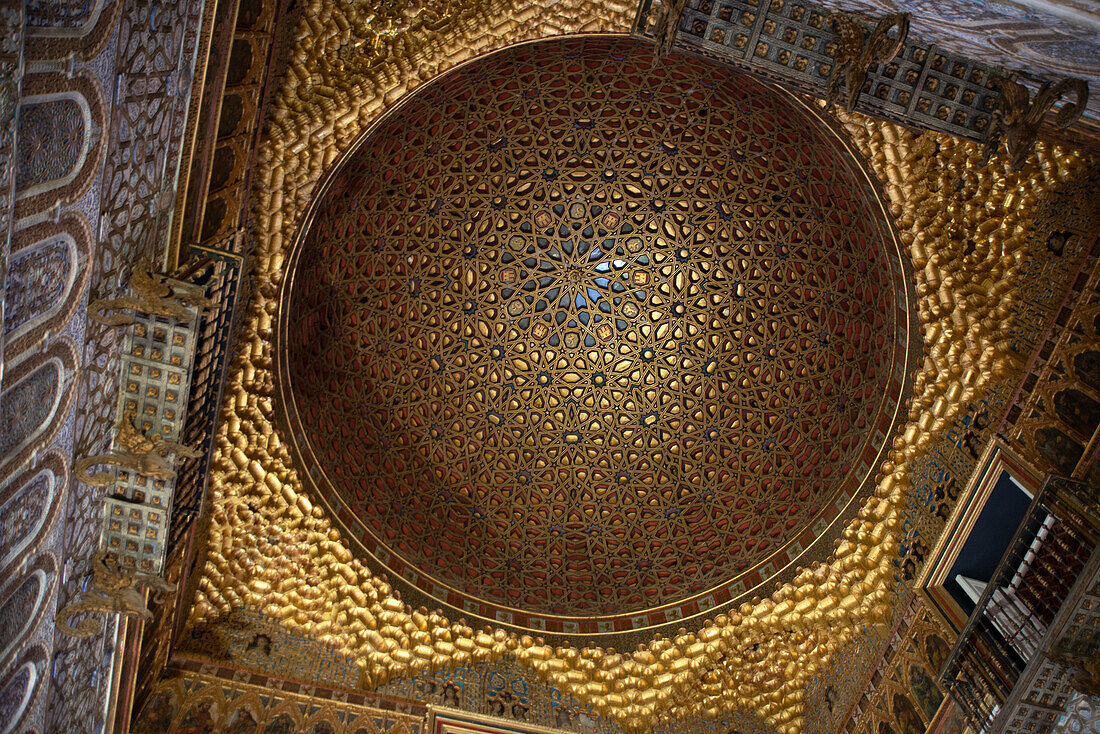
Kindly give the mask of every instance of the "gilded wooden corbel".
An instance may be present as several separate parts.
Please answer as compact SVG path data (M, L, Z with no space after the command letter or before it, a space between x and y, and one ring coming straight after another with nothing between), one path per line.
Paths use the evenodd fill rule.
M826 18L838 33L838 46L828 83L827 102L831 105L835 104L839 94L842 75L846 88L845 109L852 111L865 82L867 74L873 66L888 61L896 56L904 46L909 28L910 15L905 13L894 14L881 18L869 37L865 37L866 30L852 15L835 11ZM897 34L895 38L890 38L887 33L896 26Z
M107 471L89 475L88 470L95 465L110 465L156 479L169 480L177 475L167 455L173 454L179 457L195 458L199 452L176 441L166 440L159 434L148 437L136 426L134 412L129 412L119 424L115 450L105 454L79 458L74 465L74 476L80 481L93 486L103 487L113 483L115 477Z
M1078 78L1066 78L1056 83L1048 81L1043 84L1033 99L1025 86L1013 80L1003 77L995 77L989 82L1000 91L992 116L993 120L984 150L985 160L990 160L1003 137L1014 170L1019 170L1024 164L1036 142L1041 125L1045 116L1061 99L1066 93L1072 92L1077 100L1072 104L1066 103L1057 111L1054 122L1057 128L1064 128L1081 117L1086 108L1089 94L1087 82Z
M687 0L660 0L654 29L656 46L653 65L656 65L665 59L671 52L673 47L683 11L687 4Z
M153 594L152 603L161 603L165 594L175 590L176 586L155 575L138 572L131 572L121 569L114 554L97 551L92 560L92 581L89 589L81 593L75 601L57 612L55 622L57 630L64 634L79 638L86 638L96 633L102 626L101 620L94 617L85 619L73 626L71 622L72 618L85 612L105 612L137 617L146 621L153 617L143 598L143 591L148 590Z
M214 302L204 297L202 287L171 280L163 274L154 272L149 261L143 258L137 261L132 269L129 287L133 295L110 299L98 299L89 305L88 319L110 326L127 326L136 322L133 314L117 313L108 316L105 312L128 310L169 318L182 323L190 323L194 317L193 307L200 311L213 307Z

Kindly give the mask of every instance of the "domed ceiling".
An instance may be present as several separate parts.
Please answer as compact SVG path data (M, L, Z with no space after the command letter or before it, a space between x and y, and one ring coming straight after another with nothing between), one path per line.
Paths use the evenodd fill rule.
M607 36L545 40L481 57L416 90L365 134L320 192L290 264L281 302L279 366L284 425L299 467L352 537L397 587L494 623L553 633L615 633L651 627L704 612L744 595L798 560L829 524L855 514L851 499L872 483L880 452L891 437L914 361L912 316L903 262L877 194L839 136L798 101L776 89L698 60L676 57L654 67L649 43Z

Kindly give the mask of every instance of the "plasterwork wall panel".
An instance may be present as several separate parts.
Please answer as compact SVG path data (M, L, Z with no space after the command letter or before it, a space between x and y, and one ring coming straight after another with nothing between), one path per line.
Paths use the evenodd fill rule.
M6 338L10 338L20 331L28 329L64 305L64 297L70 291L75 270L75 245L69 237L61 236L19 252L12 258L7 294L4 329Z
M16 555L36 534L45 520L54 488L54 479L49 472L39 472L28 480L14 482L12 487L6 492L8 496L0 508L3 512L3 520L0 526L0 551L5 562Z
M49 22L56 17L52 12L54 4L52 0L35 0L31 5L32 18L26 33L34 40L26 49L27 61L37 61L66 58L72 55L89 61L101 53L116 29L116 22L120 4L117 0L77 0L70 5L60 4L74 13L63 11L59 18L63 25L55 26ZM75 25L65 20L83 20Z
M105 0L28 0L26 9L28 26L44 32L48 31L58 35L84 35L90 27L94 25L105 5Z
M1013 350L1023 355L1030 355L1034 361L1033 367L1040 365L1046 358L1033 353L1041 349L1049 328L1060 310L1067 286L1072 282L1076 291L1078 278L1091 267L1089 258L1096 259L1095 242L1100 232L1100 198L1095 195L1096 187L1100 185L1100 170L1093 168L1088 176L1071 185L1060 187L1042 200L1035 216L1035 227L1029 235L1029 247L1033 256L1023 264L1021 275L1030 284L1029 297L1020 304L1012 331Z
M0 665L6 666L14 660L26 643L35 641L35 633L47 616L50 600L56 589L57 579L57 565L53 554L46 553L33 556L19 577L12 577L0 592L3 607L0 621Z
M26 662L15 669L0 685L0 715L4 716L4 733L13 731L23 717L34 693L37 682L37 670L33 663Z
M0 6L0 304L6 296L6 274L8 269L14 220L15 172L18 153L16 149L17 113L23 73L23 59L24 15L21 3L16 0L5 0ZM3 372L5 341L0 332L0 390L4 381Z
M44 574L31 573L25 576L16 584L12 584L12 588L6 589L6 595L0 602L0 658L6 657L8 650L16 644L34 618L46 589Z
M56 338L44 352L29 357L10 370L4 393L0 397L0 469L6 474L23 465L34 452L46 446L58 429L69 408L73 396L69 388L76 370L76 356L74 346L66 338Z
M14 567L36 548L46 534L63 505L65 489L68 479L65 459L58 450L50 450L41 455L36 462L9 482L0 492L0 574L15 578Z
M1076 283L1071 304L1067 303L1059 317L1060 333L1052 331L1042 350L1050 354L1045 363L1035 365L1028 378L1029 394L1022 396L1020 403L1010 416L1011 429L1005 431L1021 454L1037 466L1064 476L1087 478L1094 482L1100 479L1100 466L1096 462L1096 441L1094 437L1100 429L1100 387L1097 383L1096 365L1100 364L1100 240L1096 237L1100 228L1100 213L1097 214L1098 226L1084 242L1092 242L1092 272L1082 272Z
M47 429L50 417L59 397L62 370L58 364L50 360L12 384L3 394L4 409L0 417L0 434L4 435L0 443L0 451L5 457L12 456L21 451L35 438Z
M76 105L81 110L80 125L61 128L62 115L39 116L36 139L29 139L28 153L48 154L51 182L43 175L27 183L18 206L19 227L14 236L15 249L25 254L24 293L35 291L40 304L15 312L8 335L5 382L44 348L61 341L84 344L84 310L89 280L101 281L110 273L107 290L121 286L118 260L91 243L90 230L98 228L101 206L125 218L126 235L142 231L147 201L161 201L163 186L174 183L172 135L179 132L163 122L180 113L176 95L186 95L190 63L179 63L187 27L160 4L133 3L147 12L132 14L144 36L137 44L139 53L163 58L151 78L164 104L141 112L148 115L135 123L134 117L119 120L121 128L111 124L111 100L101 92L105 83L125 102L133 102L134 75L148 99L157 98L156 91L143 89L147 78L137 63L118 79L114 72L119 60L133 62L134 46L128 47L129 56L115 48L121 4L112 0L90 0L86 3L30 3L32 26L26 56L29 73L23 91L24 105ZM48 468L57 478L45 514L29 503L5 517L13 545L3 550L4 574L15 581L32 572L24 565L28 553L51 554L57 548L68 594L86 582L85 561L95 545L103 498L85 487L66 494L67 458L73 454L73 412L59 408L35 443L39 449L52 443L56 448L17 478L9 473L27 461L35 447L19 452L0 475L0 496L9 501L14 491L39 470ZM19 645L42 645L51 662L22 726L25 730L80 732L102 726L102 698L113 653L100 635L75 652L63 640L54 645L53 615L58 601L54 583L33 628ZM115 140L128 134L139 141L137 156L132 148L114 154L136 169L143 167L144 178L126 169L124 184L111 191L115 198L101 202L100 183L109 130L115 130ZM74 258L34 258L35 244L75 243ZM77 399L71 371L63 382L65 407ZM111 359L93 348L83 355L93 367ZM95 442L109 438L107 423L94 426ZM195 3L184 3L176 15L185 17L198 11ZM109 265L93 273L92 265L106 258ZM57 517L77 518L67 529ZM53 723L45 724L48 697ZM60 293L37 287L46 282ZM47 303L44 292L58 296ZM155 206L153 218L164 214Z
M59 341L84 345L88 282L95 282L99 294L114 295L129 273L119 268L133 256L133 250L100 247L101 239L113 244L135 235L138 248L157 261L156 243L146 238L149 222L164 224L165 191L171 196L178 150L179 121L186 110L191 61L187 19L201 12L201 4L122 3L111 0L29 3L31 23L25 57L29 72L23 91L24 104L74 103L80 107L85 145L55 148L70 159L77 148L75 177L30 183L19 203L14 248L31 254L36 243L72 239L78 256L65 267L60 259L36 260L28 290L40 282L63 287L58 299L26 312L8 334L5 382L42 350ZM114 652L105 642L115 627L110 619L105 633L74 647L64 637L54 641L53 616L60 597L61 604L86 581L86 560L97 542L102 495L77 484L67 493L67 461L77 451L97 450L110 435L108 420L87 427L92 440L74 447L74 411L58 409L36 444L55 447L17 478L10 475L34 454L23 450L0 474L0 498L7 502L17 485L47 466L58 479L45 516L29 504L10 518L13 548L5 549L3 575L15 581L34 571L25 564L30 557L51 556L63 571L36 618L36 625L17 646L41 646L50 661L20 730L81 732L103 727L103 699ZM111 363L114 341L100 328L89 347L81 351L86 376ZM80 137L71 125L68 130L46 126L40 139L69 144ZM120 162L110 189L101 187L104 161L112 145L111 159ZM69 376L63 381L65 401L88 403ZM90 399L113 405L114 395L95 390ZM134 35L118 35L123 10ZM127 108L112 122L114 95ZM115 227L100 227L100 213L108 212ZM52 116L41 124L53 125L61 116ZM106 341L108 353L98 350Z
M60 185L67 178L76 173L82 158L87 153L86 146L90 116L86 105L81 105L78 97L56 97L40 101L25 99L20 106L19 125L20 154L16 170L16 185L22 191Z
M13 732L30 732L35 730L31 728L28 715L45 688L43 678L47 675L46 664L47 657L45 647L39 644L24 652L6 675L0 681L0 721L0 734L9 734Z
M19 129L16 215L21 218L47 209L59 202L66 204L75 202L85 193L99 172L104 148L103 125L105 118L101 88L91 73L83 72L71 77L57 73L28 74L23 81Z
M15 355L38 342L48 334L60 332L79 306L87 283L89 254L91 250L90 235L85 218L67 214L56 223L51 222L35 225L19 231L14 238L5 311L4 333L6 350Z
M117 296L128 280L130 264L143 254L155 263L163 262L168 223L174 191L202 3L159 3L142 0L105 3L96 24L80 37L46 33L36 41L36 52L47 58L72 53L110 80L109 120L100 120L104 152L96 167L97 181L77 206L92 221L96 237L86 270L88 282L80 301ZM107 641L116 629L112 618L103 631L82 640L52 634L50 694L42 725L45 731L85 732L104 725L102 706L115 651ZM117 395L119 335L114 330L86 321L81 307L69 325L80 333L82 371L74 392L80 396L67 451L83 456L99 453L110 438ZM67 604L86 582L89 559L98 541L103 508L102 491L73 482L57 526L56 541L64 553L64 573L55 602L58 607Z
M85 64L106 45L112 26L114 2L92 2L84 25L67 27L61 35L50 37L48 27L32 26L23 53L25 81L11 108L63 113L31 115L24 125L25 137L16 144L25 163L36 156L39 169L25 181L13 215L2 223L6 233L11 225L12 270L8 278L3 384L5 390L42 359L54 359L61 367L56 400L28 411L46 410L45 423L30 440L0 461L0 501L3 505L4 546L0 552L0 577L8 584L22 583L49 568L60 569L59 555L85 553L85 549L73 544L55 553L60 536L57 519L65 512L68 458L71 451L75 375L79 367L75 345L83 342L83 305L91 243L88 215L99 208L97 182L103 147L101 132L109 127L102 88L104 77L112 75L109 66ZM0 668L5 673L30 649L40 651L43 662L51 658L58 572L51 570L42 603L33 610L33 621L20 636ZM41 731L54 673L63 673L64 665L43 665L37 666L35 693L22 715L19 731ZM41 22L44 16L18 2L22 10ZM9 164L3 170L14 175L17 166ZM50 57L65 64L46 62Z
M301 492L286 454L271 426L270 322L286 246L319 175L379 111L413 86L473 51L561 27L536 7L515 15L495 7L492 21L483 20L482 9L441 8L411 17L359 19L349 7L318 2L308 8L287 81L274 106L272 135L262 148L258 182L259 290L232 381L216 467L209 556L193 616L196 623L248 604L355 654L370 686L435 663L459 665L512 653L551 682L629 728L646 729L662 719L701 714L718 718L751 701L759 713L783 731L801 731L803 688L825 658L890 610L903 503L910 481L911 464L969 403L979 398L992 375L1009 375L1015 369L1006 324L1018 294L1020 266L1027 258L1030 209L1041 191L1075 175L1082 158L1041 145L1021 173L1006 172L998 161L983 169L977 147L934 136L918 137L897 127L852 119L847 126L883 182L917 269L928 353L906 431L899 437L876 494L842 535L835 558L796 577L797 585L709 622L691 622L695 629L670 640L653 640L634 653L546 646L499 630L482 633L434 614L419 615L391 595L389 586L352 557L320 510ZM626 8L600 22L596 10L584 5L577 28L625 28ZM435 34L427 30L449 13L466 13L457 35ZM689 662L675 684L655 685L686 654ZM958 232L981 231L983 239L971 250ZM270 549L246 538L273 537ZM246 544L260 552L245 556L234 550ZM445 644L429 645L434 629ZM598 685L593 670L615 687ZM646 692L626 700L618 691ZM520 28L500 18L524 18ZM555 18L574 17L555 7Z

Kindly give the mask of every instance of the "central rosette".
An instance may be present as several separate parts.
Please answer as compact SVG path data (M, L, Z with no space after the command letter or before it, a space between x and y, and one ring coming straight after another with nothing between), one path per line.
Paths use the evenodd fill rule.
M519 232L506 237L506 245L499 254L499 280L506 313L532 341L567 349L588 348L611 341L617 333L630 329L647 298L649 256L642 253L643 239L633 235L634 227L621 221L621 215L601 205L581 200L552 204L540 209L519 227Z
M284 288L280 374L299 471L334 509L337 519L400 587L473 615L539 630L601 632L670 622L674 613L690 614L747 592L802 553L856 492L890 433L906 358L908 318L897 299L897 261L883 216L863 177L831 132L791 101L757 82L677 59L651 69L649 49L631 39L551 40L495 54L423 87L365 137L322 192Z

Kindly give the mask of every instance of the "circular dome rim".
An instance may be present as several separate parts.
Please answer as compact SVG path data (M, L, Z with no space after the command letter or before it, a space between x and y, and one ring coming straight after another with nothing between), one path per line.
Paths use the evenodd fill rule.
M278 287L276 325L274 340L275 424L280 429L304 488L311 490L328 512L330 523L371 571L401 593L407 603L428 602L463 616L551 639L614 638L681 625L691 619L711 616L762 593L767 585L793 576L795 566L829 537L838 537L841 526L854 518L853 506L870 495L879 467L904 421L898 422L911 391L922 343L917 316L912 263L904 249L880 185L837 123L788 90L747 74L755 82L776 93L815 122L860 179L860 189L881 215L877 220L897 294L896 307L905 306L905 320L896 315L893 322L897 329L905 321L905 367L891 419L869 468L857 482L851 478L864 462L860 457L875 436L877 423L866 429L849 469L835 484L835 488L822 499L822 508L782 544L746 569L707 588L652 607L605 614L577 615L535 611L488 600L470 591L462 591L428 573L383 542L356 519L354 510L325 472L325 462L317 457L313 443L305 437L289 367L288 332L298 265L318 211L335 181L376 132L399 114L421 90L490 57L535 44L602 38L646 42L631 34L602 32L556 35L511 44L468 59L418 85L374 118L330 165L310 194L309 203L294 231L291 244L282 264L282 279ZM722 601L655 623L597 630L593 627L691 605L752 575L793 544L812 533L801 549L775 570ZM577 624L584 629L559 632L512 622L515 616ZM848 484L855 484L851 494L820 533L812 530ZM434 586L437 592L427 591L379 556L379 549L404 566L407 572ZM507 614L508 620L487 616L463 606L470 603ZM878 398L876 417L885 416L888 393ZM355 527L362 528L378 547L368 548ZM900 338L893 338L889 350L896 364ZM439 589L459 597L458 606L439 595ZM733 75L744 72L722 69Z

